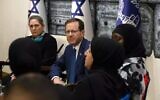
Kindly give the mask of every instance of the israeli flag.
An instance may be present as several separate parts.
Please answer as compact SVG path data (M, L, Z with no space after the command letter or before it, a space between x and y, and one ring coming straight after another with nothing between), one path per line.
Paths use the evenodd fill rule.
M30 0L29 4L28 17L29 17L33 15L37 15L41 16L44 21L45 27L45 32L48 32L48 27L47 18L46 11L45 7L44 0Z
M74 18L78 18L82 20L83 22L84 20L85 30L85 37L89 40L91 40L93 36L93 30L92 25L91 14L90 10L89 1L87 0L72 0L72 9L71 7L72 16L70 17Z
M139 10L140 6L139 4L140 0L119 0L119 7L117 20L116 25L123 24L130 24L134 25L138 30L140 23L141 19Z

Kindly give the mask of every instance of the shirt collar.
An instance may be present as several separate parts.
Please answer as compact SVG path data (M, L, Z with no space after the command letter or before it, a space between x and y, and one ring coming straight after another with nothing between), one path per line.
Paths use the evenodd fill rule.
M79 51L80 46L82 41L77 45L72 47L75 49L77 50L75 51Z

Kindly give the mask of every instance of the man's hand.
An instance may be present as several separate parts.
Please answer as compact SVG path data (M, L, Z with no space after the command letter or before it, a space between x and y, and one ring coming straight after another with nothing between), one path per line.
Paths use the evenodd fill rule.
M60 84L64 86L65 85L64 81L61 81L63 80L59 77L55 77L52 81L54 84Z

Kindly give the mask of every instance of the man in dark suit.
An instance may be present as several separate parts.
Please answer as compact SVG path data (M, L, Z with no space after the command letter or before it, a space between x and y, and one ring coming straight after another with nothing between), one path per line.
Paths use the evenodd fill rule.
M67 39L67 40L69 43L69 44L65 49L64 54L52 65L51 70L49 75L54 84L60 84L64 85L65 82L64 81L63 82L61 77L62 71L66 70L67 74L67 83L69 84L73 84L82 79L83 77L86 73L84 65L84 52L89 48L90 42L86 39L84 37L84 24L81 20L76 18L72 18L72 19L67 20L65 24L65 32Z

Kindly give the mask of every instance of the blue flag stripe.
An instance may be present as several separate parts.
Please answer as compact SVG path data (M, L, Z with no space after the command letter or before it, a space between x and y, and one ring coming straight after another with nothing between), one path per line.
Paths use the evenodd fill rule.
M33 6L28 12L28 16L29 18L32 13L36 13L39 14L39 12L37 8L37 6L40 1L41 0L31 0L31 1L33 5Z
M73 0L71 1L76 3L76 7L77 7L75 11L76 12L72 12L72 17L74 18L76 16L84 16L84 15L81 8L85 1L86 0Z

